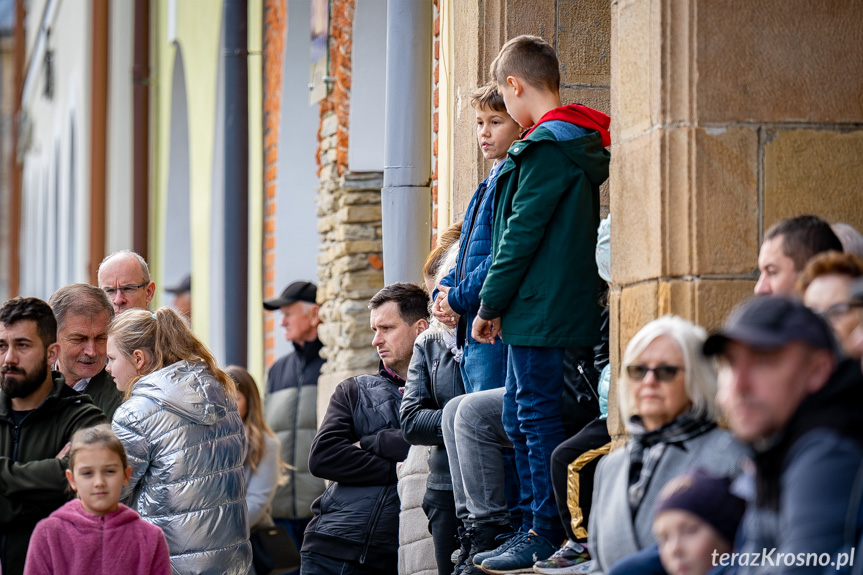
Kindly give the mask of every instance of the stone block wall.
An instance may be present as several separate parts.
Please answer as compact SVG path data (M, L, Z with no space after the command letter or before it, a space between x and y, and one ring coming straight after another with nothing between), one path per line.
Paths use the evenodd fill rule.
M485 0L481 2L461 2L450 0L453 21L453 43L456 47L452 77L454 110L448 111L453 119L453 195L452 220L461 218L472 194L481 180L487 176L492 164L484 160L476 143L474 111L469 104L469 93L490 80L489 67L506 40L521 34L531 34L543 37L556 47L561 69L561 100L565 103L577 102L610 113L611 35L611 17L608 0ZM602 190L602 213L607 212L609 201L607 184Z
M612 172L611 176L612 246L612 361L615 366L627 342L645 322L667 313L676 313L708 328L717 327L735 304L751 295L757 275L757 254L765 229L780 219L810 212L863 229L863 96L863 3L838 0L800 0L791 10L784 0L742 1L612 0L611 49ZM613 436L623 432L616 410L610 410L609 426ZM617 405L614 385L610 405Z

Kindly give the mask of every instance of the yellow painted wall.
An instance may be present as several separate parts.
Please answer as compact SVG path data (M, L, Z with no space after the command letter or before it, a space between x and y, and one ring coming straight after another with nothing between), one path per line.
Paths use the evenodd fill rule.
M158 285L163 285L163 262L159 261L165 235L170 143L172 76L177 49L182 51L186 83L189 146L190 218L192 273L194 277L210 278L210 228L211 224L213 165L218 69L222 12L222 2L218 0L158 0L153 7L154 31L152 61L151 139L152 175L150 249L153 276ZM263 380L262 244L262 69L261 56L262 34L262 0L250 0L249 5L249 184L249 319L249 369L259 383ZM198 281L193 284L193 300L197 311L193 315L193 327L196 334L208 345L210 329L209 314L211 296L209 281ZM175 9L176 38L168 38L168 9ZM164 294L157 289L156 304L163 305Z

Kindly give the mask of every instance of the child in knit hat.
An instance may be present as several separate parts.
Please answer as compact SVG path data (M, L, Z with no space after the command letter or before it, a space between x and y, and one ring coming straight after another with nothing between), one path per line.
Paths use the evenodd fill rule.
M653 528L654 535L658 543L661 562L669 575L706 575L716 567L722 554L731 551L737 529L745 509L744 501L730 492L731 479L724 477L714 477L704 471L696 469L678 477L668 483L661 493L655 509Z

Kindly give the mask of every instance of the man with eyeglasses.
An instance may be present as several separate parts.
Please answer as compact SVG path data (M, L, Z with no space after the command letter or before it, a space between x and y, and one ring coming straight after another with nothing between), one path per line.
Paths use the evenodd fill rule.
M849 339L849 346L861 357L863 357L863 278L859 278L849 287L849 293L851 304L858 318L858 324L852 333Z
M722 330L705 341L704 353L719 357L719 390L717 399L735 436L750 446L755 472L737 486L749 499L737 551L762 557L760 561L739 567L738 574L791 572L784 561L778 569L771 563L777 554L804 554L829 555L835 566L841 559L840 554L856 544L863 521L859 499L852 494L861 488L856 481L863 458L863 426L859 425L863 407L863 374L858 360L839 360L836 343L827 322L800 302L776 296L759 296L746 301L731 313ZM822 572L812 567L793 572ZM770 559L761 555L771 551Z
M148 266L145 260L137 253L127 250L112 253L101 262L97 275L99 287L106 293L116 313L121 313L129 309L142 309L146 310L155 293L155 283L151 280Z

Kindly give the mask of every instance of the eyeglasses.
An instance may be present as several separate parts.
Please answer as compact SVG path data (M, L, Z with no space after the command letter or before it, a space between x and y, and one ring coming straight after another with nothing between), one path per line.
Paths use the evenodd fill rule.
M641 381L646 377L649 372L653 372L656 380L663 382L672 382L683 367L671 365L662 365L654 367L649 367L642 365L631 365L626 368L629 378L634 381Z
M145 282L138 285L125 285L117 287L103 287L102 289L111 300L115 296L118 291L125 297L131 296L133 294L138 290L148 285L151 282Z
M863 312L863 301L853 301L849 302L842 302L834 304L819 314L823 317L823 318L830 322L834 321L843 316L856 309L858 310L858 313Z

